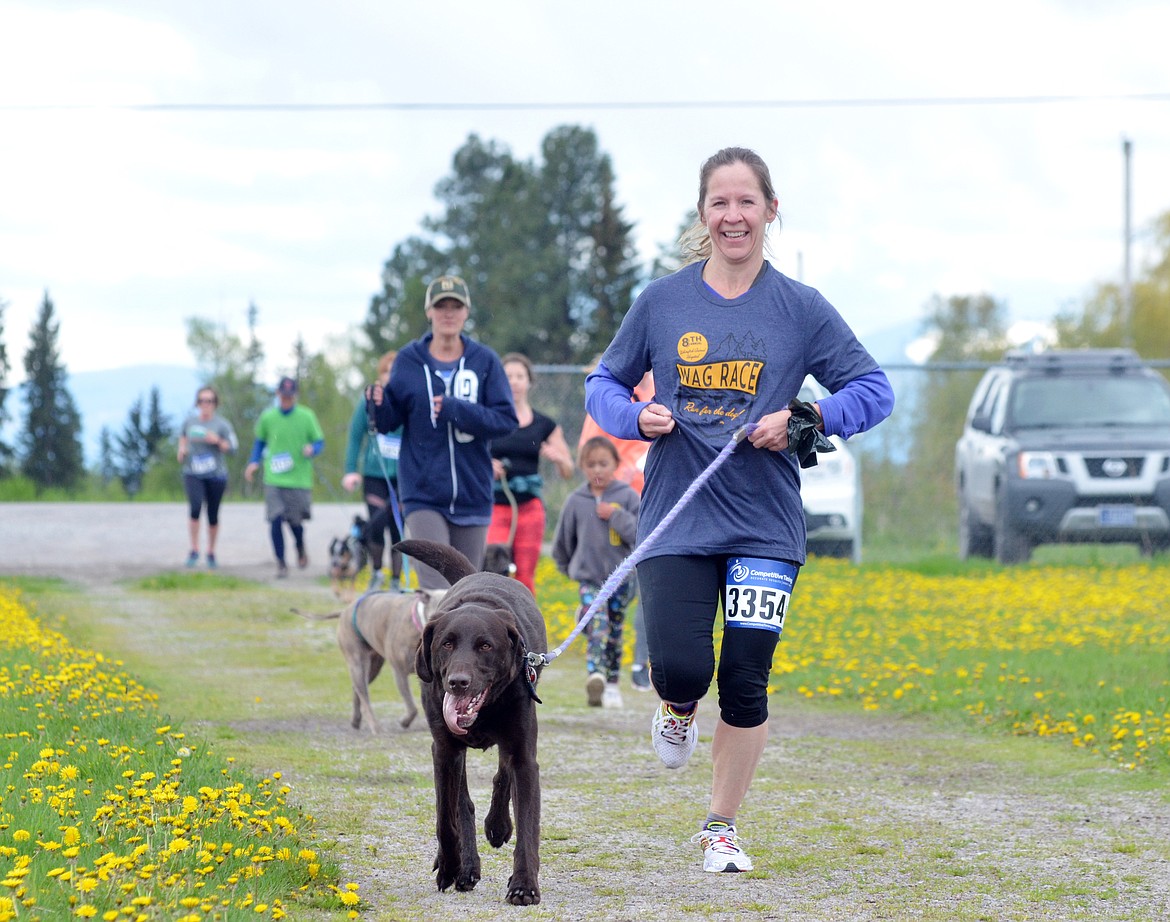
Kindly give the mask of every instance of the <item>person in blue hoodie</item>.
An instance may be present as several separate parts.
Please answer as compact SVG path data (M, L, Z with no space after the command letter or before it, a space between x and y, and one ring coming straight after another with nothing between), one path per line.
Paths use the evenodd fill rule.
M428 285L424 307L431 331L401 349L385 386L373 384L368 392L374 403L376 428L383 434L401 428L402 442L398 462L398 484L407 537L446 543L463 553L477 569L481 567L493 505L493 474L489 442L513 432L518 426L510 386L497 353L463 333L472 304L466 282L455 276L441 276ZM415 566L422 589L445 589L448 583L437 571L420 563Z

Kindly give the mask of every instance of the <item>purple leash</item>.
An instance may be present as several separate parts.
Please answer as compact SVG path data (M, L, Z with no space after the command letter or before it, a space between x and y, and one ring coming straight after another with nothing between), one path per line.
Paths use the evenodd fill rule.
M732 453L741 441L754 431L757 424L751 423L738 429L716 457L685 491L668 514L663 518L655 528L610 575L568 637L554 650L548 653L528 652L527 657L528 664L532 667L546 666L559 657L624 582L637 564L655 544L663 531L670 526L684 508Z

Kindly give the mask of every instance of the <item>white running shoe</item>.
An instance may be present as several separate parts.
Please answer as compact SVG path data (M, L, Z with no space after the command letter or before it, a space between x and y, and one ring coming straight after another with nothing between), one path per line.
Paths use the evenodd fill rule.
M599 673L591 673L587 679L586 684L586 688L588 705L592 707L599 707L602 705L603 695L606 685L604 677Z
M372 572L367 589L368 592L381 591L384 584L384 573L379 569Z
M680 714L668 703L662 701L656 711L652 723L652 742L656 753L667 768L676 769L684 766L694 751L697 743L697 706L688 714Z
M752 859L737 844L737 834L735 826L722 823L713 823L694 836L690 841L699 843L704 848L704 871L716 873L749 871L753 869Z
M602 707L609 708L620 709L623 705L622 697L617 683L606 683L602 697Z

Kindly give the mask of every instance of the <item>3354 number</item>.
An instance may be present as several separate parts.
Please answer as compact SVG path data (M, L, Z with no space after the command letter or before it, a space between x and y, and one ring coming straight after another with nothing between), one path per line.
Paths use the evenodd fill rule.
M790 596L786 593L770 589L761 589L750 587L729 587L726 594L725 612L728 619L734 618L782 624L786 613Z

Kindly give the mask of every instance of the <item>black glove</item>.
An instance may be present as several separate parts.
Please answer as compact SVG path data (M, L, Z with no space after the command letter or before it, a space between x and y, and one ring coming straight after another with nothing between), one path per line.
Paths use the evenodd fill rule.
M792 414L788 422L788 445L787 452L797 458L801 468L809 468L817 465L816 452L835 452L836 448L832 443L817 427L822 421L813 404L795 398L787 405Z

